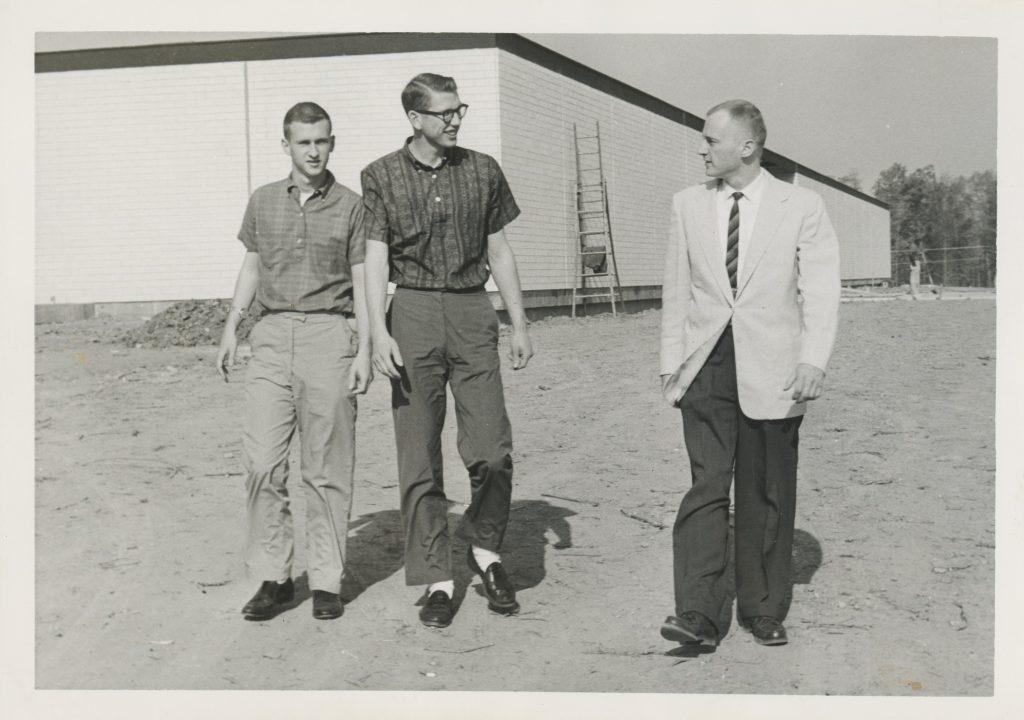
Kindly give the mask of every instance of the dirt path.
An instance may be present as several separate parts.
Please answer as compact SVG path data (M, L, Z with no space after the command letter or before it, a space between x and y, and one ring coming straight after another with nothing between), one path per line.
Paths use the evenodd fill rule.
M921 303L898 301L844 304L828 393L803 424L796 543L797 573L788 647L763 649L733 625L718 652L690 657L659 638L658 625L672 607L670 528L689 478L678 413L664 407L656 390L658 313L538 322L532 329L538 355L527 370L504 375L516 442L516 484L506 556L524 611L511 619L492 615L465 567L457 577L461 606L452 627L436 632L419 626L414 605L420 590L403 585L393 441L386 386L378 381L360 405L356 494L344 617L330 623L312 621L303 579L301 604L268 623L245 623L237 611L256 587L242 575L244 489L239 456L241 368L226 385L213 372L214 348L128 349L106 342L112 323L96 321L38 328L36 358L36 663L38 688L518 690L939 695L992 693L993 660L995 303L989 300ZM449 429L445 449L453 516L461 512L470 492ZM300 567L304 502L293 481Z

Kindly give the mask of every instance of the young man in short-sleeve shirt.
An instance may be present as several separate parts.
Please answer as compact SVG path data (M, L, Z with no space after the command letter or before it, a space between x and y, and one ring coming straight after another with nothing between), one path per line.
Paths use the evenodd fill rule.
M297 429L300 435L302 483L306 491L307 575L313 595L313 616L322 620L342 615L340 592L352 495L356 408L355 395L366 391L371 375L363 280L364 244L362 203L359 195L337 182L326 166L334 143L329 115L315 103L299 103L285 114L283 148L292 160L292 172L283 180L262 186L251 196L238 237L247 250L237 281L231 312L223 333L217 364L225 379L234 360L237 324L254 298L262 316L250 334L253 355L246 370L243 448L248 490L246 563L250 576L262 583L243 611L248 620L270 619L293 601L293 531L287 488L289 442Z
M446 385L452 389L458 422L458 449L470 476L472 499L456 531L469 545L467 562L481 578L490 609L503 614L518 611L515 592L498 555L508 521L512 483L511 430L505 408L498 353L498 319L483 285L493 275L512 323L511 357L515 370L526 366L532 354L515 260L503 228L520 213L498 163L490 156L457 146L457 134L466 111L452 78L426 73L413 78L402 93L402 104L415 134L400 149L373 162L361 173L366 231L367 296L373 340L374 368L391 378L404 533L406 584L429 586L419 619L427 626L443 627L451 623L453 584L440 441L446 406ZM385 308L388 280L398 286L386 319Z

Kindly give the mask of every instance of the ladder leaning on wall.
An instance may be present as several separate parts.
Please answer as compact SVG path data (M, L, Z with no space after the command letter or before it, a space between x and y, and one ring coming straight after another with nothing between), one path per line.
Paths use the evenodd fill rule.
M621 287L617 268L610 220L607 184L603 171L599 121L594 121L592 134L585 134L588 130L574 123L573 128L577 175L576 192L577 230L578 236L575 245L575 278L572 294L572 318L575 318L577 302L584 303L591 298L607 298L614 317L617 313L616 302L622 303Z

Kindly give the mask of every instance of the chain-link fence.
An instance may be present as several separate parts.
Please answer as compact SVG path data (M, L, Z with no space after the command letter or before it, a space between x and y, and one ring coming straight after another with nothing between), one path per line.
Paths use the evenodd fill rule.
M996 271L995 250L984 245L926 249L916 253L904 250L892 252L892 283L897 286L910 284L911 263L915 253L920 259L920 284L925 285L952 287L994 287Z

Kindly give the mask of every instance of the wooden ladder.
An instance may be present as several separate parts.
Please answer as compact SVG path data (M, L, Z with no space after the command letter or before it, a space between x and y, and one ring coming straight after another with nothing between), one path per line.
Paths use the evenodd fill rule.
M573 128L577 176L576 199L578 237L576 242L575 277L572 293L572 319L576 317L577 302L584 303L590 298L607 299L611 305L613 316L617 315L617 302L622 303L622 297L611 227L607 187L603 169L599 121L593 123L593 134L581 134L585 131L575 122Z

